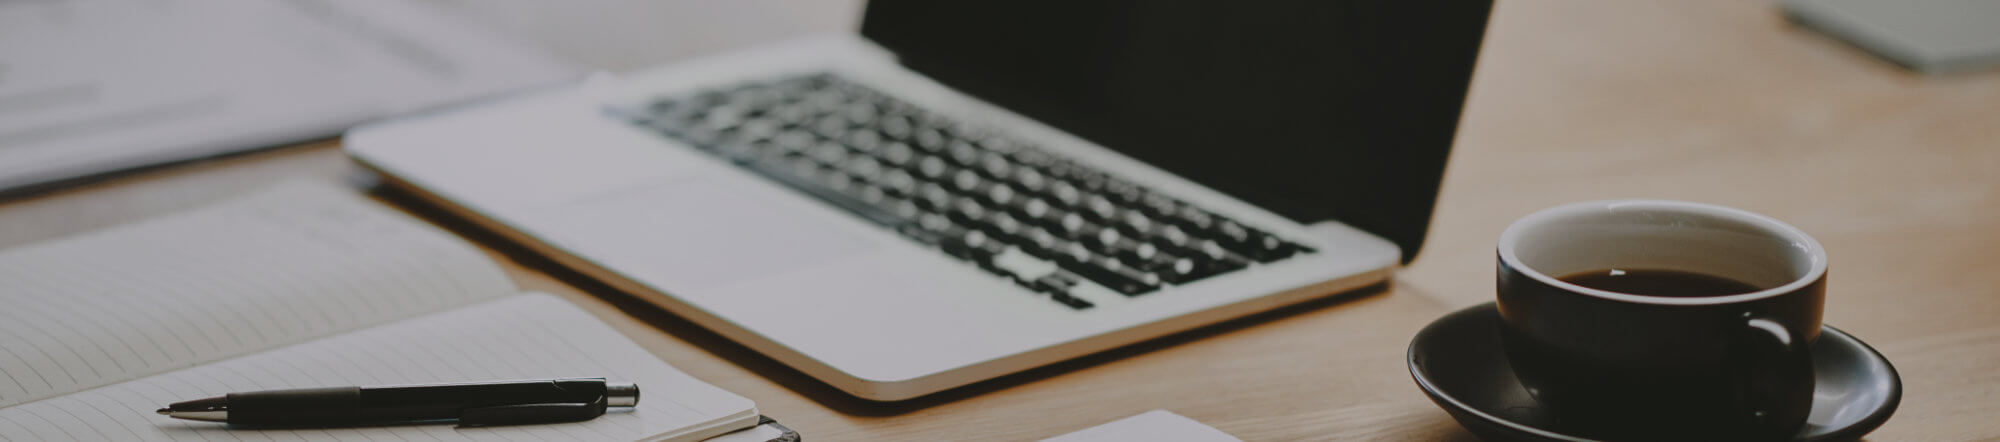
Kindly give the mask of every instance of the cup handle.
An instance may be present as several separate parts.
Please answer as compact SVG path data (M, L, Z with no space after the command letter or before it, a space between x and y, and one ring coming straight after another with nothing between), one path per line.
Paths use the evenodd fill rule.
M1810 412L1810 404L1814 389L1814 371L1809 351L1810 344L1803 333L1773 317L1747 314L1731 357L1735 359L1734 390L1739 393L1737 414L1750 430L1767 436L1782 437L1789 436L1804 424ZM1794 404L1809 404L1803 407Z

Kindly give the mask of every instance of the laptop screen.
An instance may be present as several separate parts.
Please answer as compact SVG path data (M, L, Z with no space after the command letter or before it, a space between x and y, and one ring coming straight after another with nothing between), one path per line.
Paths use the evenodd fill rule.
M896 52L904 65L950 86L1303 223L1334 219L1388 238L1401 246L1405 262L1414 257L1427 228L1491 4L1487 1L1417 2L1368 0L1288 1L983 1L875 0L868 4L862 35Z

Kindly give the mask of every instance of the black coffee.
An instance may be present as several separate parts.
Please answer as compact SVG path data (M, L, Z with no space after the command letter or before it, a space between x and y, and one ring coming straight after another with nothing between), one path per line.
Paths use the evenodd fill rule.
M1648 269L1607 269L1575 273L1558 278L1564 281L1586 287L1627 294L1670 297L1699 297L1732 295L1759 291L1759 287L1728 278L1698 273L1674 270Z

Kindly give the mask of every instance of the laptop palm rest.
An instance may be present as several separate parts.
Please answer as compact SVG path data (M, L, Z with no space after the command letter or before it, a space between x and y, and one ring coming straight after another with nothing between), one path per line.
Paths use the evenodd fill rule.
M694 176L632 186L533 210L527 217L532 225L555 236L549 239L603 264L645 263L644 268L617 270L679 290L702 290L765 277L867 251L876 245L868 240L827 225L823 219L793 208L771 203L724 186L710 178Z

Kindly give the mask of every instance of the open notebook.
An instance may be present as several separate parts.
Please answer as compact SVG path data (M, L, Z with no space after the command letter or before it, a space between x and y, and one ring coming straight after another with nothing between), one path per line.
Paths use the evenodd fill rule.
M238 200L135 224L0 252L0 440L635 440L695 440L757 425L758 412L749 400L701 382L669 366L575 306L547 294L521 294L498 267L470 245L334 186L293 182ZM289 430L244 430L219 424L168 419L153 412L167 403L247 390L560 377L601 377L638 384L644 393L638 407L584 422L548 425L465 428L445 425Z

